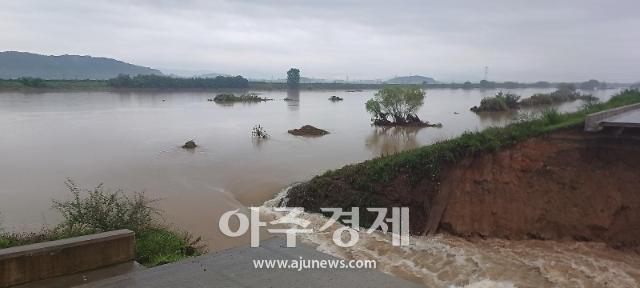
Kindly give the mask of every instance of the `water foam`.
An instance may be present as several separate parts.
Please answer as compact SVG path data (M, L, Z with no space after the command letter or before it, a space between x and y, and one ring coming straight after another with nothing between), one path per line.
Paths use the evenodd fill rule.
M343 226L337 222L325 231L299 235L300 240L315 247L319 251L344 259L367 260L372 259L377 261L377 269L407 279L423 283L429 287L466 287L470 288L489 287L507 288L514 287L637 287L640 280L640 257L635 254L629 254L612 249L601 243L565 242L532 240L514 241L496 239L476 240L471 241L463 238L442 234L431 237L411 236L411 246L396 247L391 244L391 236L378 231L368 234L364 228L359 232L360 240L355 246L346 248L335 245L332 240L333 231ZM262 213L275 217L282 216L281 212L276 212L272 208L286 202L286 195L290 187L280 192L275 198L266 202L261 209ZM316 231L329 220L320 214L304 213L300 216L311 222L310 228Z

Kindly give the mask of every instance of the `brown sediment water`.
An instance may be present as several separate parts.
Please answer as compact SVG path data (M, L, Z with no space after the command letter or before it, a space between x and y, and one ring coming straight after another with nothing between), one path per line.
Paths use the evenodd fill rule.
M217 222L222 213L235 209L259 205L290 184L344 165L413 148L458 135L467 130L477 130L494 125L503 125L515 117L507 114L479 115L468 111L484 97L494 95L496 90L428 89L424 105L417 114L425 121L444 124L443 128L405 129L372 127L363 105L376 92L371 90L349 93L345 91L301 91L297 93L282 91L256 91L275 101L221 105L208 101L216 92L174 92L170 93L126 92L90 92L0 93L0 211L4 228L12 231L37 230L43 225L55 225L59 220L57 213L51 210L51 200L69 197L64 185L65 178L70 178L82 186L89 188L101 183L110 188L128 191L145 191L149 197L157 198L167 223L201 236L210 243L209 250L214 251L248 243L246 239L231 239L218 232ZM328 130L332 133L315 139L289 135L287 131L308 124ZM266 141L256 141L251 138L251 127L261 124L272 137ZM521 89L512 91L525 97L550 90L538 89ZM558 106L561 111L574 110L583 103L579 101ZM198 144L198 148L186 150L179 147L192 138ZM616 90L604 90L595 95L605 100ZM334 94L345 100L333 104L326 99ZM281 101L285 98L292 98L298 101Z

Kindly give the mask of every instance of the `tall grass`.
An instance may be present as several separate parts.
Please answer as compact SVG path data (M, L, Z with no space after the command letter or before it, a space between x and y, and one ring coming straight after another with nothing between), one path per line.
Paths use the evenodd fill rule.
M70 200L59 201L53 199L53 207L60 212L64 220L59 227L70 231L108 231L120 229L128 229L138 233L150 228L154 224L153 217L159 215L158 210L151 206L154 201L147 198L143 193L135 192L130 195L125 194L122 190L109 191L101 183L93 189L87 190L82 189L69 178L65 183L72 196Z
M541 118L545 125L554 125L558 124L562 121L561 114L555 109L551 108L547 108L547 109L542 110L540 119Z

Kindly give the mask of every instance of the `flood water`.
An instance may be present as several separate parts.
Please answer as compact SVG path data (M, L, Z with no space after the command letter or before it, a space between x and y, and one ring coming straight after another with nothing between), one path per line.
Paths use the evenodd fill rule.
M0 93L0 216L5 229L14 231L37 230L43 225L55 225L60 217L51 208L51 200L70 197L63 182L68 178L89 189L102 182L108 188L130 191L144 191L152 198L156 198L167 223L201 236L208 242L210 252L248 243L221 236L217 227L219 216L226 211L249 206L258 206L292 183L306 180L315 175L348 164L417 147L458 135L463 132L507 123L518 116L511 114L478 115L468 110L484 97L494 95L496 90L431 89L427 93L424 106L417 113L423 120L442 123L443 128L404 129L372 127L364 103L376 93L372 89L358 92L334 91L252 91L275 100L261 103L223 105L206 101L217 93L191 92L161 93L63 92L41 93ZM290 135L287 131L307 124L328 130L331 134L316 138L307 138ZM251 137L251 127L261 124L272 138L258 142ZM547 89L515 89L510 91L526 97L535 93L552 91ZM179 147L192 138L200 146L192 152ZM557 109L568 111L577 109L582 103L578 101L561 105ZM593 94L605 101L617 90L602 90ZM344 98L342 102L331 102L327 98L334 95ZM286 97L298 101L283 101Z

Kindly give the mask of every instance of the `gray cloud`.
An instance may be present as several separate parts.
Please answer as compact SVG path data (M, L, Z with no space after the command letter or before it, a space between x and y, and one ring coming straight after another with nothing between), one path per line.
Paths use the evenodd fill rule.
M480 80L485 65L490 66L490 78L494 80L532 81L536 80L575 81L593 78L609 81L640 81L640 52L637 48L640 43L640 19L637 15L640 5L638 1L337 1L180 1L176 0L140 1L21 0L3 2L0 6L0 50L16 50L50 54L84 54L111 57L138 64L161 68L204 69L223 73L240 74L255 77L281 77L290 66L300 67L305 75L330 78L383 78L395 75L421 74L445 81Z

